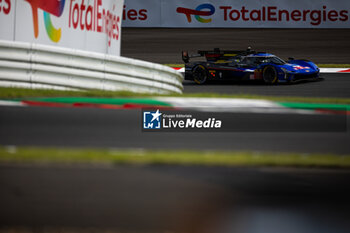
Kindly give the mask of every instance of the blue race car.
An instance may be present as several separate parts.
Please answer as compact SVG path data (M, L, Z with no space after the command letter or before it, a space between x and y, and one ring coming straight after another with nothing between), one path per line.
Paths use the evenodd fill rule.
M198 54L189 56L187 51L182 51L182 58L185 63L185 80L193 80L198 84L202 84L209 80L225 80L229 79L242 80L262 80L267 84L272 84L286 82L296 82L302 80L316 80L320 79L319 73L319 69L313 62L306 60L296 60L290 57L287 62L276 56L265 52L257 52L252 50L248 47L247 51L223 51L217 48L211 51L198 51ZM190 58L194 58L197 57L205 57L207 61L201 61L189 62Z

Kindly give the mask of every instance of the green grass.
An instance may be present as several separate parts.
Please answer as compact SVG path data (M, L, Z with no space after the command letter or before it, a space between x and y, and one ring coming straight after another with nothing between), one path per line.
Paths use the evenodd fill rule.
M180 68L184 67L184 64L164 64L165 66L174 67L182 67Z
M320 68L350 68L350 64L318 64L316 65ZM164 64L164 65L172 67L184 67L184 64Z
M295 167L329 167L350 168L350 156L345 156L325 154L308 154L286 153L269 153L247 152L199 151L143 150L118 150L96 149L66 149L48 148L18 147L9 146L7 147L0 147L0 163L16 163L65 164L77 164L81 163L88 164L139 164L186 165L213 166L272 166Z
M109 105L118 105L120 106L126 104L133 104L145 106L153 106L170 107L172 106L168 103L154 99L150 98L136 98L132 97L114 98L106 98L98 97L100 98L92 97L37 97L35 98L25 98L25 100L43 102L49 103L68 104L68 105L77 103L84 104L90 104L94 105L95 104L100 105L98 104Z
M350 104L350 98L326 98L304 97L276 96L253 95L237 93L238 94L228 94L206 93L178 94L160 95L156 95L136 93L124 91L120 91L116 92L108 91L93 90L85 91L67 91L51 90L33 89L11 88L0 88L0 99L17 99L39 97L83 97L118 98L143 97L147 98L155 96L185 97L192 97L215 98L233 98L256 99L262 99L274 101L285 102L292 102L315 103L321 103L344 104Z
M307 103L283 102L279 102L279 104L283 106L288 108L303 109L313 110L318 109L323 109L339 111L350 111L350 105L348 104L336 104L318 103Z
M65 91L59 90L37 89L14 88L13 88L0 87L0 98L5 99L9 99L29 97L61 97L65 96L70 97L124 97L143 96L147 97L153 95L149 94L136 94L132 92L126 91L104 91L100 90L78 91Z
M350 68L350 64L317 64L318 67L323 68Z

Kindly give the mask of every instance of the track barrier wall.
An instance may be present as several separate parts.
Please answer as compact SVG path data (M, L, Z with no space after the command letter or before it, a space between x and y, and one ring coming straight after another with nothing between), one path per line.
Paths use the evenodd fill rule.
M183 89L182 83L183 79L182 75L178 72L169 67L158 64L127 58L105 54L50 46L23 42L0 41L0 86L32 88L44 88L68 90L83 90L94 89L114 91L125 90L134 92L153 93L182 93Z
M78 90L94 89L115 91L120 90L149 93L182 93L183 88L182 83L183 78L180 73L170 68L161 65L128 58L120 57L121 25L124 0L0 0L0 86L32 88L50 88L66 90Z

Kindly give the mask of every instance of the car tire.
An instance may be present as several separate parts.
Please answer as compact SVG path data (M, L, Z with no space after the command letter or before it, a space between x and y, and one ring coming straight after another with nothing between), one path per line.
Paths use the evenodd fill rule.
M277 71L275 67L271 66L266 66L265 68L264 66L263 73L263 79L266 84L273 84L277 83L278 79L277 75Z
M192 73L193 79L197 84L204 84L207 80L208 76L208 72L206 68L202 65L197 65L192 69Z

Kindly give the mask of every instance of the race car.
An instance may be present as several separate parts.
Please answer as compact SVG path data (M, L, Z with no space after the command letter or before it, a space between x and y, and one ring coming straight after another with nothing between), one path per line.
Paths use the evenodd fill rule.
M248 47L248 49L244 51L239 51L221 50L217 48L211 51L198 51L199 54L189 55L187 51L182 51L182 59L185 64L185 80L193 80L198 84L203 84L210 80L236 79L237 80L262 80L267 84L273 84L285 82L289 82L290 83L302 80L316 80L320 79L319 68L312 62L308 60L296 60L293 58L289 58L287 62L272 54L264 52L257 52ZM197 58L200 57L205 57L207 61L200 61L190 62L190 58Z

